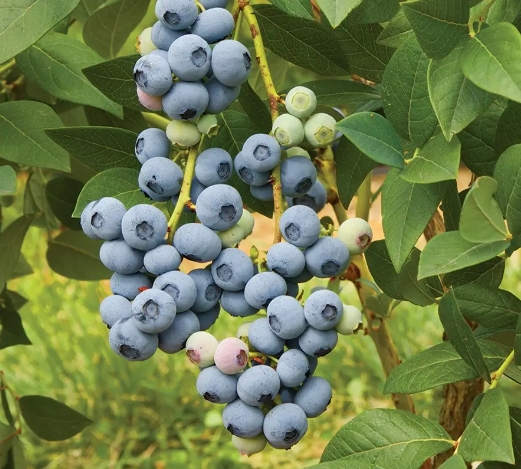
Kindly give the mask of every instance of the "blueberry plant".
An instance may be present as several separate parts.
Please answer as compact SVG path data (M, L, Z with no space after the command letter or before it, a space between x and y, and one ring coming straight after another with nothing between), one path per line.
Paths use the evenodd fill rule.
M111 294L100 303L100 321L108 327L108 347L127 361L153 360L154 353L183 353L200 370L193 392L222 408L222 421L239 453L250 455L264 450L267 444L282 450L305 442L309 419L322 417L335 393L328 381L314 373L341 339L363 333L373 338L387 381L384 388L395 408L369 409L346 423L327 445L317 469L393 469L464 468L474 462L484 469L521 467L521 408L509 407L501 381L521 382L521 300L500 287L506 265L521 245L521 2L506 0L273 0L269 2L214 0L81 0L0 0L0 209L16 202L17 192L23 192L22 214L0 232L0 348L30 343L17 310L27 300L8 287L11 279L32 272L20 249L30 225L41 228L50 268L65 277L88 281L110 279ZM0 469L26 467L19 438L23 424L44 440L60 440L76 435L92 421L48 396L17 395L4 374L0 374L0 395L5 416L0 423ZM402 363L387 324L400 301L423 307L435 303L445 332L443 340ZM443 386L445 398L438 423L416 414L412 394ZM241 250L241 242L255 231L255 219L272 218L273 244L268 250ZM214 337L210 327L224 314L252 319L225 337ZM380 194L384 239L375 241L367 219ZM344 303L339 293L346 282L354 283L363 309ZM377 165L388 169L382 186L374 190L372 174ZM328 279L327 287L306 288L312 278ZM458 170L464 165L470 170L471 178L463 182ZM337 220L318 214L329 204ZM346 218L349 205L356 205L356 217ZM302 84L294 76L313 77ZM423 235L426 245L416 248Z

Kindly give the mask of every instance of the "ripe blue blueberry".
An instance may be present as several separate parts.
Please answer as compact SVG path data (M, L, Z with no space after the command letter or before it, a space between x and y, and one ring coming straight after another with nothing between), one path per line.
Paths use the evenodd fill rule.
M281 217L279 224L282 235L286 241L298 247L309 247L319 239L321 226L320 221L316 213L311 208L304 206L293 206L286 210Z
M215 77L223 84L227 86L238 86L247 81L249 75L251 70L251 57L247 48L240 42L233 40L223 40L216 45L212 52L211 66Z
M267 355L276 355L282 352L284 347L285 341L274 333L271 329L267 318L261 318L254 321L250 326L248 334L248 337L252 346L258 351Z
M178 81L173 84L163 97L163 109L172 119L177 120L189 121L197 118L205 112L209 102L209 95L207 90L203 84L197 81Z
M222 309L234 317L247 317L255 314L260 310L257 308L255 308L248 304L244 296L244 291L243 290L239 291L223 291L220 300L221 305Z
M138 88L149 95L156 96L162 96L171 88L173 80L169 64L165 59L158 55L154 55L148 54L137 61L134 67L133 76L135 82Z
M261 434L263 427L264 415L260 408L248 405L240 399L238 399L226 405L223 411L222 416L224 427L231 433L242 438L251 438Z
M197 289L194 280L188 275L179 271L172 271L161 275L156 278L153 284L153 288L161 290L169 295L174 301L178 312L183 312L189 310L195 302L197 295Z
M101 246L99 255L101 262L110 270L122 274L131 274L139 272L143 268L144 262L144 252L131 247L122 239L118 239L110 241L105 241Z
M153 206L144 204L138 204L128 210L122 221L122 231L123 237L128 244L134 248L147 251L156 247L162 243L165 237L167 230L167 221L165 215L157 208Z
M288 282L297 283L295 284L301 283L305 283L312 279L314 277L312 273L310 273L305 267L302 272L298 275L294 277L287 277L286 280Z
M213 8L226 8L229 2L229 0L201 0L200 2L203 7L207 10Z
M198 318L200 323L200 327L201 331L206 330L214 324L219 316L220 312L220 306L218 302L216 305L207 311L203 312L195 312Z
M348 249L343 242L336 238L327 236L321 238L314 244L306 249L305 253L306 265L307 269L315 276L319 278L329 278L337 276L343 273L349 265L350 257Z
M110 197L104 197L91 206L90 217L90 223L93 233L99 238L106 240L113 240L121 237L122 224L122 220L126 212L125 206L117 199Z
M206 186L226 183L232 175L232 170L233 164L232 159L228 152L219 148L211 148L201 152L197 159L195 169L195 175L200 182Z
M218 256L221 251L222 245L220 238L215 232L203 225L196 223L187 223L178 228L174 236L173 244L183 257L196 262L207 262L212 261Z
M182 260L181 256L177 250L172 245L162 244L144 254L144 265L147 271L155 275L159 275L178 269Z
M210 310L217 304L221 296L222 290L215 282L209 269L193 269L188 275L191 277L195 284L196 288L196 298L194 303L191 308L196 314Z
M283 195L289 197L297 197L302 196L310 190L317 180L317 171L312 161L304 156L296 156L284 159L281 163L281 182Z
M201 37L210 44L216 43L222 40L231 34L235 26L234 20L232 14L223 8L214 7L208 10L201 12L193 24L191 29L192 33Z
M278 336L284 339L291 339L300 336L306 329L308 325L305 318L303 309L299 301L292 297L285 295L273 299L267 309L267 317L270 329Z
M242 215L243 211L243 205L241 197L239 193L234 187L223 184L216 184L205 189L199 196L197 200L196 213L202 224L214 230L222 231L230 228L238 222Z
M332 390L331 386L327 380L321 377L310 377L305 381L303 385L298 391L295 397L295 404L302 408L308 418L313 418L319 416L325 411L331 400L332 396Z
M273 190L273 186L270 182L262 186L250 186L250 194L257 199L262 201L269 202L274 200Z
M285 295L287 291L287 286L284 278L273 272L263 272L255 275L247 282L245 289L245 296L246 300L251 306L259 309L268 307L269 303L275 298L282 295Z
M188 338L193 334L200 330L200 324L197 316L192 311L187 311L177 314L172 325L162 332L159 333L159 342L158 346L161 351L171 354L176 353L185 348Z
M270 171L276 167L279 164L281 156L281 148L279 143L272 137L266 134L254 134L247 139L244 144L241 152L244 158L245 163L253 170L261 172Z
M280 356L277 365L276 371L278 374L282 385L292 388L298 386L302 383L305 382L308 377L310 369L308 358L305 353L297 349L289 349Z
M234 401L238 398L237 391L237 385L238 375L230 375L222 373L216 366L211 366L202 370L197 377L196 386L197 392L207 401L218 404L226 404Z
M305 205L313 209L317 213L321 211L325 207L327 200L327 192L325 188L321 182L317 179L309 191L305 195L298 197L286 197L286 202L288 203L288 207L291 207L295 205Z
M263 186L267 184L270 178L271 174L271 170L265 171L256 171L251 168L248 164L242 152L239 152L236 156L234 160L234 166L236 173L241 180L245 183L251 186Z
M168 52L164 50L160 49L155 49L148 54L153 55L157 55L159 56L168 62Z
M248 281L252 278L254 273L253 264L249 256L242 251L236 248L228 248L223 250L211 265L211 274L216 284L224 290L231 291L240 291L244 289Z
M305 413L298 405L290 403L286 403L277 406L270 410L266 415L264 420L263 429L264 434L269 443L275 448L280 449L288 449L300 441L307 431L308 427L308 421Z
M132 316L131 307L131 302L125 297L118 295L111 295L103 299L103 300L100 304L99 310L103 323L106 324L109 329L119 320L124 318L128 318Z
M159 20L152 26L151 37L152 43L158 48L162 50L167 51L173 42L180 37L191 32L188 30L173 30L164 26Z
M204 85L209 95L209 100L206 112L212 114L217 114L223 111L238 98L240 91L240 86L229 87L218 81L216 77L211 77Z
M280 387L280 379L276 371L271 367L264 365L260 365L245 370L240 376L237 383L237 393L240 399L248 405L260 407L264 404L271 402L275 398L279 391Z
M91 225L91 213L92 207L99 201L92 201L83 209L80 220L80 224L85 235L92 239L99 239L99 237L95 234L93 229Z
M163 331L169 327L173 322L176 316L176 306L174 301L170 295L158 289L152 288L144 291L137 296L132 303L132 307L133 319L137 328L146 333L158 333Z
M308 297L304 305L304 314L309 324L316 329L323 330L333 329L340 322L343 312L343 304L341 298L334 292L326 289L314 292Z
M278 243L271 246L268 250L266 259L268 268L272 271L284 277L296 277L303 272L305 265L305 259L304 254L300 249L293 245L288 243Z
M158 334L148 334L143 332L137 328L131 318L125 318L117 321L111 328L109 332L109 344L113 351L124 358L131 361L142 361L147 359L154 355L158 347Z
M281 388L279 392L280 399L282 404L289 403L293 403L295 398L296 392L293 388L289 388L284 386L281 386Z
M308 355L318 357L324 356L330 353L335 347L338 341L338 334L334 329L324 330L326 331L318 330L310 326L306 330L299 338L299 346L302 351Z
M135 146L135 155L142 165L149 159L159 157L168 158L170 151L170 143L164 131L156 128L147 128L138 135Z
M298 295L300 290L298 284L287 280L286 278L287 290L287 295L293 297L293 298L297 298Z
M211 58L211 49L207 42L202 38L195 34L188 34L182 36L172 43L168 50L168 62L172 71L180 80L189 81L194 81L202 79L210 70Z
M142 166L139 174L138 181L139 186L146 196L157 201L166 201L174 195L179 193L183 178L183 173L180 167L174 162L167 158L153 158L146 161Z
M192 0L158 0L155 6L155 12L156 16L163 25L174 30L182 30L192 25L196 19L198 14L197 4Z
M126 275L115 273L111 276L110 283L111 292L115 295L120 295L132 301L143 289L151 288L152 283L148 277L142 273L138 273Z

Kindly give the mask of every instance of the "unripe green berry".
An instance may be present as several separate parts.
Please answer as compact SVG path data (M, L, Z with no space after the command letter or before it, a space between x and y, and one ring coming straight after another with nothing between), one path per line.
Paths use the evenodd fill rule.
M243 229L244 233L244 238L246 238L252 234L255 223L253 216L248 210L244 209L241 217L237 223L237 225L241 227Z
M241 455L247 455L249 456L263 451L267 443L266 437L262 433L256 437L250 438L242 438L232 434L232 442L237 449Z
M237 224L227 230L216 232L221 240L223 248L234 248L244 239L245 235L243 228Z
M294 156L304 156L307 158L311 159L309 152L302 148L300 147L297 146L289 148L286 150L286 154L288 158Z
M213 136L217 135L219 127L218 122L216 116L211 114L207 114L200 117L200 118L197 122L197 128L201 134L210 135L208 136Z
M186 147L195 146L200 140L202 135L197 128L196 124L192 122L176 120L172 120L168 125L166 129L166 133L169 140L175 145Z
M363 323L363 319L361 311L357 308L355 306L343 304L343 313L340 322L336 325L336 330L339 334L346 335L351 335L360 328Z
M372 241L373 233L370 226L366 220L359 218L350 218L341 224L338 230L337 236L347 247L351 255L359 255L366 251Z
M251 325L254 322L247 322L242 324L241 325L237 330L236 337L242 340L243 340L244 337L248 337L249 329Z
M272 134L277 141L282 145L289 146L297 145L303 141L304 137L304 128L300 119L289 114L283 114L276 118L272 127Z
M142 33L138 37L136 47L141 56L146 55L158 48L153 44L151 37L152 27L147 27L149 28L144 29Z
M331 143L332 143L336 135L336 128L335 130L336 121L333 117L325 113L317 113L310 117L304 126L306 140L314 147L325 147Z
M285 101L285 105L288 112L292 115L299 118L303 118L311 116L315 110L317 105L317 99L315 93L308 88L302 86L298 86L291 89L287 94Z

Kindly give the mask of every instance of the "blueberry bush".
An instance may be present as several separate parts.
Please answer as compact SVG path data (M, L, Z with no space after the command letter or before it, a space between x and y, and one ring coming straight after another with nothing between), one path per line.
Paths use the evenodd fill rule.
M261 453L267 445L280 450L313 443L307 432L309 419L327 418L327 408L335 394L331 383L315 373L339 342L367 334L374 343L386 380L383 390L394 407L366 410L347 422L331 439L315 469L444 469L521 467L521 407L509 406L503 384L509 380L521 385L521 299L513 292L500 288L507 262L514 262L521 242L521 3L509 0L284 0L258 1L236 0L0 0L0 209L20 203L19 218L0 228L0 348L31 344L18 310L27 300L9 286L11 280L33 272L20 249L30 226L38 227L47 246L47 265L60 276L83 281L110 280L111 293L99 304L100 322L108 328L107 346L126 361L154 360L155 353L182 354L200 371L191 392L221 407L223 424L239 454ZM45 441L61 441L77 435L93 421L60 401L12 387L7 370L0 372L0 469L27 468L20 436L26 428ZM397 305L405 301L419 308L435 304L444 333L439 343L402 362L388 324ZM416 413L412 394L443 387L444 396L438 423ZM240 248L263 217L271 219L273 244L266 250ZM223 336L211 332L223 315L251 319ZM368 218L377 199L381 205L384 239L374 240ZM363 309L346 303L340 292L353 284ZM387 172L383 184L375 190L372 177L375 170ZM308 287L315 278L327 280L326 287ZM461 167L469 169L471 180L463 180ZM346 217L352 203L356 216Z

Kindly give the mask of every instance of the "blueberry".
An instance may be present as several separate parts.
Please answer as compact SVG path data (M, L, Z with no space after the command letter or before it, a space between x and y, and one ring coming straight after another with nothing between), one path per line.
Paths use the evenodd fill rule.
M124 358L131 361L142 361L151 357L156 351L158 347L158 335L145 333L138 329L130 318L125 318L117 321L111 328L109 334L109 344L113 351Z
M201 0L200 2L203 7L207 10L213 8L226 8L229 2L229 0Z
M288 449L300 441L307 431L308 425L306 414L297 404L287 403L276 406L267 413L264 420L263 429L264 434L269 443L275 448L280 449Z
M219 127L218 121L216 115L206 114L201 116L197 123L197 127L199 131L203 134L211 136L217 135Z
M303 309L300 303L295 298L284 295L276 298L270 303L267 309L267 317L270 329L278 336L284 339L290 339L298 337L304 332L308 325L305 318Z
M136 90L137 96L139 101L142 106L149 110L156 111L163 111L162 98L159 96L153 96L146 93L137 87L136 86Z
M302 196L310 190L317 180L317 171L311 160L303 156L295 156L283 160L281 164L281 182L283 195L289 197L295 197Z
M290 281L286 280L287 288L287 295L292 297L295 298L299 295L300 290L298 284Z
M289 349L280 356L278 361L276 370L279 376L282 385L292 388L298 386L302 383L305 382L309 374L310 368L308 358L304 352L296 349Z
M84 208L81 215L80 224L85 235L92 239L99 239L99 237L95 234L90 222L92 217L91 215L92 207L99 201L92 201Z
M233 40L225 40L218 43L214 48L212 52L211 66L215 77L223 84L227 86L238 86L247 81L249 75L251 70L251 56L247 48L240 42Z
M168 52L164 50L160 49L156 49L152 51L151 50L150 55L157 55L159 56L168 62Z
M250 456L250 455L262 452L266 446L267 441L263 434L257 436L252 438L242 438L232 435L232 443L241 455L245 455Z
M263 427L264 415L260 408L248 405L240 399L238 399L226 405L223 411L222 416L224 427L231 433L242 438L251 438L261 434Z
M264 404L271 402L275 398L279 391L280 387L280 380L276 371L270 367L265 365L255 366L244 371L240 376L237 383L237 393L240 399L248 405L260 407Z
M163 331L169 327L173 322L176 316L176 304L170 295L158 289L152 288L144 291L137 296L132 303L132 307L133 319L137 328L144 332L151 333L158 333Z
M286 95L285 104L287 111L292 115L299 118L305 118L311 116L315 110L317 105L317 99L315 93L308 88L302 86L298 86L291 89Z
M93 204L90 211L90 225L93 233L99 238L106 240L113 240L121 237L121 231L122 219L126 212L125 206L117 199L110 197L104 197Z
M293 388L289 388L284 386L281 386L281 388L279 392L280 399L282 404L289 403L293 403L295 398L296 392Z
M174 83L167 93L163 97L163 106L164 110L172 119L188 121L198 118L207 108L209 101L209 95L206 89L202 83L194 81L189 82L179 81Z
M103 300L100 304L99 310L103 323L106 324L109 329L119 320L124 318L128 318L132 316L131 307L131 302L125 297L118 295L110 295Z
M210 70L211 58L211 49L207 42L202 38L195 34L188 34L182 36L173 42L168 51L168 62L172 71L180 80L189 81L194 81L202 79Z
M182 260L181 256L177 250L172 245L162 244L144 254L144 265L147 271L155 275L160 275L170 271L178 269Z
M300 147L296 146L291 146L293 147L287 148L285 149L287 158L288 157L299 156L304 156L307 158L311 159L311 157L310 153L306 150Z
M325 147L331 143L332 143L336 136L336 120L328 114L324 113L316 113L307 120L304 126L305 136L308 143L315 147Z
M183 147L190 147L195 145L200 142L202 136L198 129L196 124L192 122L173 120L167 125L166 132L168 139L175 145Z
M304 139L304 128L300 119L289 114L282 114L273 121L272 129L271 133L281 145L292 146L300 144Z
M200 327L202 331L206 330L214 324L219 316L220 312L220 305L217 303L216 305L207 311L203 312L195 312L198 318L200 323Z
M307 299L304 306L304 314L309 324L316 329L323 330L333 329L340 322L343 312L343 303L339 296L335 293L326 289L317 291L311 294Z
M220 342L217 347L214 356L215 365L218 367L220 371L226 374L237 374L247 366L249 357L249 350L247 344L238 338L232 337L228 337Z
M207 401L218 404L226 404L234 401L238 398L237 391L237 375L228 375L223 373L215 366L211 366L202 370L197 377L196 386L197 392Z
M305 381L303 385L298 391L295 397L295 404L302 408L309 419L320 415L325 411L331 400L332 396L332 390L331 386L327 380L321 377L310 377Z
M336 346L338 339L337 332L333 329L326 330L324 331L316 329L310 326L306 330L299 338L299 346L303 352L310 356L319 357L324 356L331 352Z
M239 152L234 160L234 166L236 173L241 180L247 184L251 186L263 186L267 184L269 179L270 179L271 173L270 171L256 171L251 168L248 164L242 152Z
M195 1L191 0L158 0L155 6L155 12L156 16L163 25L174 30L182 30L192 25L196 19L198 14L198 9Z
M275 298L282 295L285 295L287 291L287 286L285 280L277 274L273 272L263 272L255 275L247 282L245 289L245 296L246 300L251 306L259 309L268 307L269 303Z
M192 183L190 189L190 199L192 203L196 204L199 196L207 187L208 186L203 185L197 178L197 177L192 178Z
M341 224L338 230L338 239L342 241L347 247L351 255L359 255L367 250L372 240L373 234L372 230L368 222L360 218L350 218Z
M309 247L317 241L320 235L321 224L318 217L314 210L308 207L299 205L288 208L281 217L279 224L280 230L282 235L286 241L298 247Z
M155 128L147 128L138 135L135 146L135 153L140 163L144 164L149 159L159 157L168 158L170 153L170 144L165 131Z
M161 290L169 295L174 300L178 312L183 312L189 310L195 302L197 295L197 289L194 280L188 275L179 271L171 271L157 277L153 284L153 288Z
M303 205L307 206L311 208L317 213L321 211L325 207L327 200L327 193L325 188L321 182L317 179L309 191L305 195L298 197L286 197L286 201L289 207L296 205Z
M222 290L215 282L209 269L193 269L188 275L194 281L196 288L196 298L194 303L190 309L198 314L212 309L218 302L221 296Z
M222 243L223 249L228 248L233 248L237 247L240 242L245 238L244 230L237 224L226 230L217 232L218 235Z
M222 183L223 184L228 181L232 174L233 162L228 152L219 148L212 148L202 151L197 159L195 169L195 174L198 180L204 185L209 186Z
M343 242L336 238L327 236L321 238L314 244L306 249L305 256L307 269L315 276L319 278L328 278L340 275L345 271L349 264L350 258L349 251Z
M141 56L144 56L157 50L156 46L153 43L151 39L152 28L150 27L144 29L138 37L136 47Z
M177 39L186 34L190 34L190 30L173 30L164 26L159 20L152 27L151 35L151 39L153 43L157 48L167 51L173 42Z
M254 321L250 326L248 336L251 344L257 351L267 355L276 355L282 352L284 347L285 341L274 333L271 329L267 318L261 318Z
M241 152L244 158L245 163L253 170L263 172L272 170L279 164L281 156L281 148L278 142L272 137L266 134L255 134L247 139L244 144Z
M206 112L212 114L218 114L225 110L231 104L237 99L240 93L240 86L232 86L234 87L227 86L218 81L216 77L212 77L204 84L209 96L209 100Z
M165 215L157 208L153 206L144 204L138 204L128 210L122 221L122 231L123 237L128 244L137 249L146 250L150 250L156 247L163 242L167 231L167 221Z
M223 8L214 7L214 8L201 12L191 27L192 33L201 37L210 44L216 43L222 40L231 34L235 26L235 23L232 14Z
M167 158L152 158L144 162L141 168L138 179L139 188L144 192L144 194L153 200L160 201L166 201L174 195L180 192L181 186L183 179L183 173L180 167L174 162Z
M111 276L110 283L111 292L115 295L120 295L132 301L143 289L151 288L152 284L149 278L145 274L140 273L131 274L127 275L115 273Z
M241 217L243 212L243 205L241 197L238 191L231 186L223 184L216 184L205 189L199 196L197 201L196 212L197 216L203 225L214 230L225 230L231 227L237 223Z
M242 228L244 232L245 238L251 235L252 234L255 223L254 217L253 216L248 210L244 209L241 217L237 223L237 225L241 227Z
M105 241L101 246L99 255L101 262L110 270L122 274L131 274L139 272L143 267L144 252L130 247L122 238L110 241Z
M288 282L297 283L305 283L312 279L314 277L312 273L310 273L305 267L302 272L298 275L294 277L290 277L286 278L287 283Z
M233 248L229 248L223 250L217 258L213 262L211 266L211 273L216 284L220 286L223 290L232 291L239 291L244 289L247 283L253 277L253 265L249 256L239 249Z
M169 354L176 353L185 348L188 338L193 334L200 330L200 324L197 316L192 311L186 311L177 314L172 325L162 332L159 333L159 349L164 352Z
M262 186L250 186L250 192L252 196L259 200L267 202L274 201L273 188L272 183L268 183Z
M200 368L205 368L214 364L214 356L218 343L217 339L210 333L203 331L198 331L191 335L186 342L186 355L192 363L196 364Z
M246 301L243 290L239 291L223 291L220 301L222 309L227 312L234 317L247 317L255 314L260 310L257 308L255 308L249 305Z
M354 306L343 304L343 311L340 322L336 326L335 328L337 332L343 335L350 335L359 330L363 323L363 318L362 313L359 309Z
M212 261L218 256L221 251L222 244L220 239L215 232L203 225L194 223L187 223L177 229L174 236L173 244L183 257L196 262L207 262Z
M288 243L278 243L271 246L268 250L266 259L268 268L272 271L284 277L296 277L303 272L305 265L305 259L304 254L300 249L293 245Z
M153 96L163 96L173 85L172 74L168 62L163 58L158 55L154 55L148 54L137 61L134 67L133 73L133 77L137 87L146 93Z

